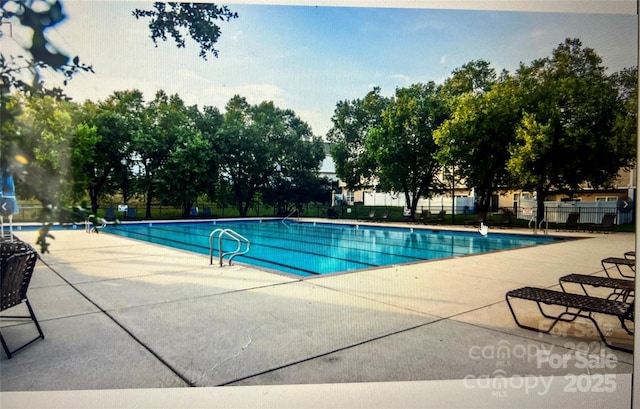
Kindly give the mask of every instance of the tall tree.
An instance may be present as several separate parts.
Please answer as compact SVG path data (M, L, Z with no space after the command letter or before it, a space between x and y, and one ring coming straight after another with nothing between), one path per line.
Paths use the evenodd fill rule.
M194 131L195 126L183 101L177 94L169 96L162 90L157 92L155 98L147 104L143 110L140 129L135 133L132 149L133 155L142 174L138 177L137 190L145 196L145 217L150 218L152 201L157 198L161 185L165 181L162 177L161 173L169 158L172 150L176 145L178 140L184 140L186 134Z
M374 163L380 187L383 191L403 193L412 216L414 216L418 200L422 197L429 197L434 193L441 191L442 187L437 176L442 168L437 156L439 149L433 137L433 133L447 117L447 110L445 102L438 93L435 83L431 82L427 84L415 84L410 87L397 89L395 96L387 105L382 114L382 125L370 130L365 140L366 152Z
M241 216L245 216L259 193L276 177L291 178L295 172L317 170L324 154L320 140L312 135L311 128L290 110L279 109L271 102L264 102L256 106L249 105L244 97L234 96L227 105L223 124L218 133L218 143L224 153L221 159L221 175L227 179L233 189L236 205Z
M372 170L376 164L370 162L370 157L365 154L365 138L370 130L382 125L382 112L390 100L380 95L380 88L376 87L362 99L346 100L338 102L332 118L333 126L327 134L327 138L331 144L330 152L336 167L336 173L339 179L345 183L349 189L353 189L371 184Z
M223 124L223 117L218 108L211 106L205 106L201 112L195 107L191 107L192 113L195 123L196 128L200 131L203 139L208 143L211 148L207 153L206 161L207 175L205 185L200 192L207 196L209 200L213 201L217 199L217 191L219 187L219 171L222 152L220 148L217 144L217 132Z
M615 178L620 168L628 165L628 153L618 151L614 136L616 117L620 109L617 89L607 76L601 59L592 48L585 47L576 39L567 39L555 49L550 57L536 60L528 66L521 65L517 73L521 93L525 98L524 109L526 113L518 127L516 143L512 147L508 168L524 187L536 191L538 220L544 219L544 199L552 189L571 194L584 184L594 187L604 186Z
M281 142L282 150L277 159L277 172L271 175L265 188L261 189L262 196L266 201L270 201L278 209L278 213L285 216L294 210L292 206L298 209L305 203L315 200L323 193L325 193L318 178L318 168L320 163L325 156L324 147L319 138L312 137L310 128L290 110L281 111L286 130ZM328 193L324 197L330 197Z
M217 133L217 144L224 154L221 158L221 165L220 169L222 177L227 181L233 190L233 196L240 215L246 215L247 210L256 193L254 185L261 181L254 182L253 180L260 177L260 166L267 166L269 172L274 164L264 163L258 164L258 169L251 167L256 161L253 152L258 152L260 148L267 149L267 147L260 146L260 138L251 127L252 117L252 108L245 98L236 95L226 104L223 124ZM252 174L258 172L257 177Z
M219 158L215 148L215 133L221 125L222 117L217 109L210 107L205 107L204 112L200 112L196 106L192 106L183 111L184 116L176 116L172 119L177 122L172 130L175 135L174 145L169 146L166 161L162 167L157 170L157 197L164 203L181 207L183 216L189 216L191 209L201 195L206 194L213 199L218 175Z
M509 174L506 170L506 165L510 157L509 149L515 139L515 130L521 118L521 105L518 90L512 79L504 75L487 90L482 92L467 92L453 98L451 117L433 134L441 150L441 159L443 163L455 166L456 172L468 185L475 187L478 207L483 211L487 211L490 205L492 195L497 191L507 187Z
M175 145L170 149L165 165L157 172L158 180L157 196L164 203L181 207L183 216L187 216L200 195L211 181L209 170L210 153L213 151L210 141L206 140L196 128L181 133L177 136Z
M143 95L139 90L129 90L127 91L116 91L103 102L95 103L89 101L84 104L85 120L85 132L94 129L93 145L88 149L84 146L85 140L80 139L74 143L74 149L78 150L75 155L75 164L74 168L76 191L83 191L88 193L91 204L92 212L96 213L102 198L119 190L123 193L125 203L132 189L128 186L131 175L129 165L132 161L131 153L132 145L135 135L141 131L141 118L144 106Z

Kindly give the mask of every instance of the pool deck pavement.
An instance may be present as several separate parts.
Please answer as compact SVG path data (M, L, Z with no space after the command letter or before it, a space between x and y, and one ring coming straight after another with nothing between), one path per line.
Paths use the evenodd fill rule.
M552 336L517 328L505 301L506 291L526 285L558 289L558 277L569 273L602 274L601 259L635 249L634 233L596 234L549 231L550 235L583 237L547 245L310 278L300 278L236 264L222 268L209 265L209 257L106 234L87 234L82 230L55 231L49 254L41 255L28 294L46 337L7 360L3 351L0 363L0 407L11 407L28 401L20 391L64 391L175 388L196 387L366 383L452 380L465 381L466 390L482 388L468 384L482 378L555 377L554 387L567 387L566 380L580 374L613 374L616 391L592 396L607 403L607 407L629 407L633 355L604 348L587 321L558 325ZM2 320L3 335L10 345L34 333L33 326ZM517 304L518 312L535 324L538 315L535 305ZM16 236L35 244L36 231L16 231ZM499 404L501 390L481 390ZM528 230L492 229L490 234L532 232ZM633 339L620 331L620 342L632 346ZM567 358L559 368L552 359L563 356Z

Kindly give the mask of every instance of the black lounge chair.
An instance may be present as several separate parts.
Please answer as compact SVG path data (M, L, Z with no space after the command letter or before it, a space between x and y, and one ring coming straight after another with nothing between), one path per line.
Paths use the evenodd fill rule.
M610 344L593 314L600 314L618 317L621 326L629 335L633 335L633 329L629 328L627 322L634 322L634 304L583 295L567 293L560 291L530 287L524 287L506 292L507 304L516 323L519 327L544 333L549 333L558 322L573 322L577 318L584 318L590 320L594 325L602 341L610 348L632 353L632 349ZM522 324L518 319L511 304L513 299L520 299L535 302L542 316L553 321L547 329ZM564 307L564 311L556 315L550 314L541 308L543 304Z
M628 278L635 278L635 268L636 260L634 259L614 257L609 257L601 260L601 264L605 273L608 277L610 276L608 270L606 266L607 264L611 264L615 266L620 276ZM632 275L624 274L619 266L626 266L632 271Z
M565 222L558 225L557 228L558 230L562 229L563 230L579 230L579 226L578 222L579 222L580 213L578 212L573 212L569 213Z
M612 232L615 225L615 221L617 216L616 213L607 213L603 215L603 217L600 224L591 224L584 226L585 230L589 230L591 232Z
M635 251L628 251L624 253L624 258L626 258L631 259L631 258L635 259L636 253Z
M435 224L444 223L445 220L446 210L442 210L433 218L428 218L424 220L423 221L424 224Z
M578 284L585 295L590 295L585 286L588 286L598 288L607 288L613 290L606 299L614 299L626 301L635 290L635 280L619 279L615 278L578 274L570 274L560 278L559 283L563 291L567 292L565 285L568 283Z
M4 336L0 333L0 339L3 348L8 358L11 359L13 355L40 339L44 339L44 335L29 301L27 297L27 291L38 257L37 252L28 244L18 241L12 242L0 243L0 250L1 256L0 265L1 297L0 312L15 307L24 302L29 312L29 316L2 315L0 318L17 319L31 319L34 323L39 335L35 338L18 347L11 350L5 340Z
M419 220L420 222L424 223L431 218L431 212L428 210L422 210L421 213Z

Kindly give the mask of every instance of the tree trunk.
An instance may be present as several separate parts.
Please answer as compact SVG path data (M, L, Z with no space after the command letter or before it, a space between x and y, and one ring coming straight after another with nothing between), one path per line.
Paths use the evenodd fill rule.
M244 217L243 212L243 205L242 190L238 180L240 178L234 178L233 183L235 199L236 208L237 208L240 217Z
M98 201L96 190L94 186L91 186L89 189L90 200L91 204L91 211L93 215L95 215L97 211L99 206Z
M409 207L411 214L411 219L415 219L416 212L417 206L418 201L421 196L420 190L416 190L418 191L411 192L411 194L405 191L405 195L407 203L409 203Z
M476 209L476 213L481 212L489 213L489 210L491 198L490 192L487 192L486 189L481 189L480 192L479 209Z
M538 186L536 189L537 206L536 215L536 223L540 223L544 220L545 216L545 209L544 202L545 198L546 190L543 186Z
M183 217L187 217L191 216L191 211L190 213L193 203L194 202L189 201L185 201L182 203Z
M250 208L250 201L248 200L244 203L244 207L242 204L241 207L241 212L240 216L243 217L247 217L249 206Z
M150 190L147 193L146 201L146 205L145 218L150 219L151 217L151 208L152 200L153 196Z

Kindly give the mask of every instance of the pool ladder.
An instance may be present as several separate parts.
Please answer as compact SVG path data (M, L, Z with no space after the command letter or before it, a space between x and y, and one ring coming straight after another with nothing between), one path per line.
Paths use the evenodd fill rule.
M300 215L299 216L299 210L297 208L292 211L281 221L284 226L289 227L285 222L290 218L293 214L298 213L298 218Z
M219 258L219 263L222 267L224 257L228 256L229 266L232 262L232 259L236 256L246 254L250 248L250 243L248 239L231 229L218 228L212 231L209 236L210 254L210 264L213 264L214 241L217 234ZM224 252L222 248L222 243L225 236L236 242L237 246L235 250Z

